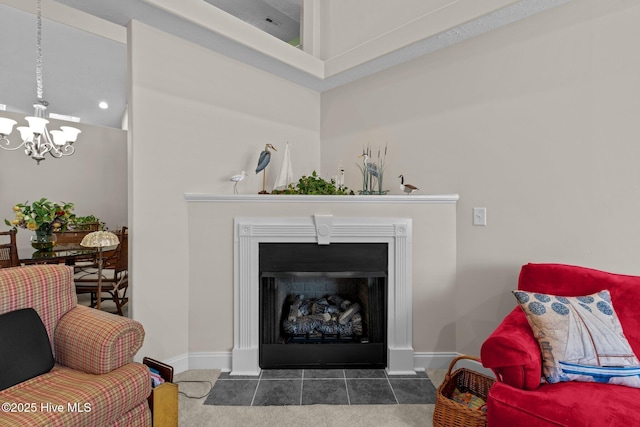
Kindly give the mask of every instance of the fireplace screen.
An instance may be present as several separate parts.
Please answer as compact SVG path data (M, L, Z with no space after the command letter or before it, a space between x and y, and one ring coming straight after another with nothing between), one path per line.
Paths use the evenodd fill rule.
M260 368L300 368L385 367L386 363L387 270L387 244L335 244L324 246L313 244L270 244L260 244L260 329L261 333Z

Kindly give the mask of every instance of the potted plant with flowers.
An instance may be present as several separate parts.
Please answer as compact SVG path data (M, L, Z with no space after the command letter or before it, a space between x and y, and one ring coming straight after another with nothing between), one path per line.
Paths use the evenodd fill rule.
M16 217L11 221L5 220L5 224L15 229L22 228L34 231L35 235L31 237L31 244L36 250L43 251L48 251L52 249L56 242L55 232L65 231L69 222L75 218L73 212L74 204L62 202L58 203L43 198L32 203L17 204L13 207Z

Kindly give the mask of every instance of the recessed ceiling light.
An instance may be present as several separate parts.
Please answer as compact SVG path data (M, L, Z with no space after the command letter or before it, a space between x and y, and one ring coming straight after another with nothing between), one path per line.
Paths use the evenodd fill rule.
M99 102L98 106L100 107L98 108L104 109L108 109L109 107L108 103L104 101L100 101L102 102Z

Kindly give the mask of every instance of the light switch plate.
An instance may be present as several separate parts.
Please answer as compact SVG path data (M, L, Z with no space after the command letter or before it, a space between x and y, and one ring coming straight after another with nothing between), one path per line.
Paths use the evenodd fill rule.
M486 226L487 224L486 212L486 208L482 207L477 207L479 208L473 208L473 225Z

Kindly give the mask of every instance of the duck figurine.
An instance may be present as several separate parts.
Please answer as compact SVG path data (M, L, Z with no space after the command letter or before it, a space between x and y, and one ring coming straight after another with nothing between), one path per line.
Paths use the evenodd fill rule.
M417 187L411 184L405 184L403 175L399 175L399 177L398 177L401 181L400 188L402 191L408 195L419 189Z

